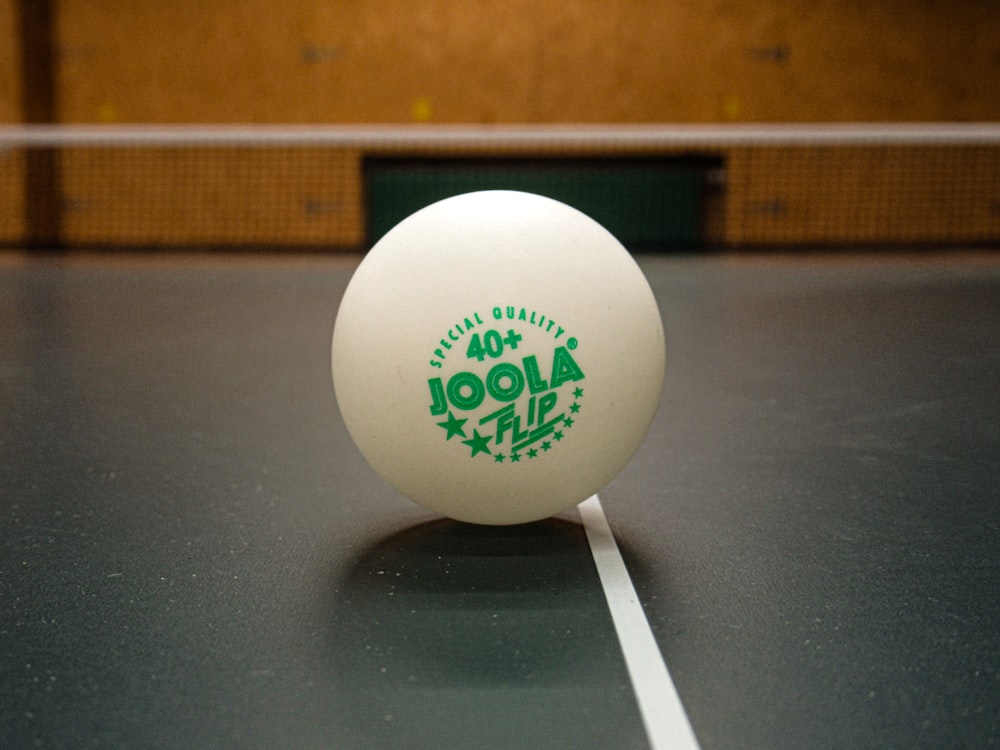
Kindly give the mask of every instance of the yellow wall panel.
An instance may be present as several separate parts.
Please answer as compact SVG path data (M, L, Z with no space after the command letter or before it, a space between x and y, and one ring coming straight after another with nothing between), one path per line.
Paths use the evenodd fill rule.
M987 147L944 148L929 146L870 146L866 147L800 147L733 149L728 156L728 190L725 241L732 244L822 244L953 243L990 241L1000 237L1000 218L995 197L1000 194L1000 150Z
M16 0L0 0L0 123L16 123L22 119L21 105L20 74L20 45L18 37L18 25L15 4Z
M24 152L15 150L8 151L0 150L0 245L11 245L20 243L25 235L25 211L24 198L25 170Z
M17 20L14 0L0 0L0 124L18 123L22 117L19 79L20 75L20 49L17 32ZM22 152L0 150L0 244L13 244L24 236L24 160Z
M304 148L244 149L236 148L118 148L72 149L62 152L61 171L63 183L63 242L73 245L217 245L338 247L359 245L363 238L359 157L356 152Z
M1000 3L963 0L948 2L809 0L464 0L221 0L209 3L192 0L58 0L60 116L69 122L463 122L467 123L949 120L1000 119L1000 34Z

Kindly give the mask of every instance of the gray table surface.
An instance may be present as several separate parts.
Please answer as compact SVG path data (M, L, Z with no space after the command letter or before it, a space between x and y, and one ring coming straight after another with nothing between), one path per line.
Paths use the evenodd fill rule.
M494 530L438 519L400 497L365 465L339 419L329 375L329 338L353 260L313 258L38 258L0 255L0 748L646 748L636 702L576 512L536 524ZM664 312L669 369L659 416L634 462L600 496L703 750L736 748L986 748L1000 744L1000 256L953 253L931 256L639 257Z

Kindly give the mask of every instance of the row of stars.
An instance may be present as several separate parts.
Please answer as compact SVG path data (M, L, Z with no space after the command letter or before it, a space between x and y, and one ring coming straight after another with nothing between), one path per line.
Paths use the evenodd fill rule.
M472 449L471 458L483 452L488 455L493 455L495 462L501 463L509 457L503 454L493 454L489 447L492 435L480 435L477 429L473 429L473 437L460 441ZM468 438L464 428L467 418L460 419L455 416L453 412L448 411L448 420L436 423L447 432L446 441L456 436ZM568 409L574 414L579 413L580 407L578 400L583 396L584 390L578 387L573 391L574 401ZM564 417L563 422L565 428L571 428L575 421L570 417ZM516 451L509 456L511 462L520 462L521 454ZM529 459L539 456L538 449L533 448L526 452ZM552 446L550 441L544 441L540 447L543 452L550 450ZM564 436L560 430L553 434L553 438L557 441L562 440Z
M530 448L526 454L530 460L539 456L539 450L535 448ZM504 462L508 457L501 453L493 455L495 462L500 463ZM541 445L541 451L546 452L552 448L551 441L544 441ZM509 457L512 462L519 462L522 456L519 452L514 452ZM558 441L562 440L564 436L562 431L554 431L553 436L554 440ZM567 418L563 421L566 427L572 427L572 419Z

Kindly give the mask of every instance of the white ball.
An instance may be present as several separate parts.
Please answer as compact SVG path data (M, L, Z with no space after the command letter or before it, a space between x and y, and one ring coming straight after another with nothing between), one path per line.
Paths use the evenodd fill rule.
M664 336L657 304L645 277L625 248L597 222L565 204L533 194L509 191L484 191L448 198L412 214L387 233L360 263L341 301L333 336L332 369L337 401L350 435L373 468L407 497L433 511L455 519L482 524L514 524L537 520L565 511L602 488L624 468L645 437L657 408L664 378Z

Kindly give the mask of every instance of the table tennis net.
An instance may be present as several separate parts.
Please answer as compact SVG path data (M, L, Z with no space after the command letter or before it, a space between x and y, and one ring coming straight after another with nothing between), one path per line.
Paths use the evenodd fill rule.
M17 126L0 128L0 246L36 248L291 248L323 251L366 249L395 217L447 193L490 187L528 189L566 200L629 232L643 249L708 247L857 246L957 246L995 244L1000 240L1000 125L884 126L780 126L462 127L458 126L290 127L155 127Z

